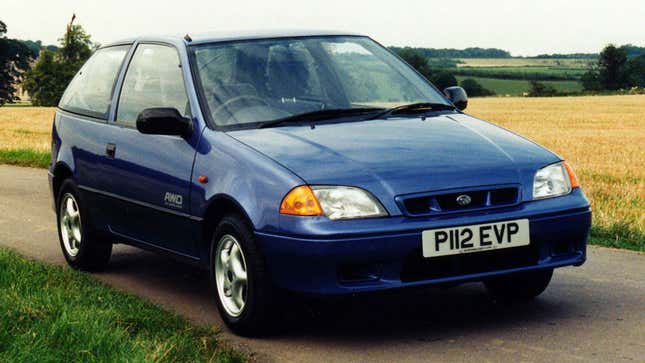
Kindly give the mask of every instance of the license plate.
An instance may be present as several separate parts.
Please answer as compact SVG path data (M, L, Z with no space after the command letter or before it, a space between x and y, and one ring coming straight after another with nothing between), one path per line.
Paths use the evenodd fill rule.
M502 222L428 230L422 232L422 251L424 257L435 257L507 248L529 245L530 243L529 223L528 219L523 219Z

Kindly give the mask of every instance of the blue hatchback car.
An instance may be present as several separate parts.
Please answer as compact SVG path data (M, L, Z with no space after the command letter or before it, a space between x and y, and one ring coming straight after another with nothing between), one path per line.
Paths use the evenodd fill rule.
M467 95L459 86L440 91L398 57L368 37L344 33L305 31L297 32L211 34L202 36L136 38L107 45L97 50L70 83L61 100L54 119L50 178L63 254L72 267L87 270L103 269L109 261L113 243L123 243L172 255L208 270L213 281L215 300L225 323L240 335L264 332L278 309L278 291L323 294L345 294L422 285L483 281L496 298L531 299L548 286L554 268L584 263L592 211L570 166L554 153L510 131L465 114Z

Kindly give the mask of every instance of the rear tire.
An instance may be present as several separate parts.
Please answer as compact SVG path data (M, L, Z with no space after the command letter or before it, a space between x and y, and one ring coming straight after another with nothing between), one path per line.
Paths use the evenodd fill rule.
M99 237L98 233L93 229L87 209L82 200L75 182L71 179L67 179L62 184L57 197L57 216L58 234L61 248L66 261L72 268L87 271L101 271L108 265L112 250L112 244Z
M273 329L271 317L277 312L273 300L273 287L267 272L266 266L263 258L256 246L252 229L243 218L234 214L223 217L213 234L211 246L211 282L215 291L217 307L224 322L231 330L237 334L245 336L258 336L270 333Z
M503 300L512 301L530 300L538 296L546 289L550 282L553 274L553 268L547 270L531 271L500 276L484 282L486 287L492 296Z

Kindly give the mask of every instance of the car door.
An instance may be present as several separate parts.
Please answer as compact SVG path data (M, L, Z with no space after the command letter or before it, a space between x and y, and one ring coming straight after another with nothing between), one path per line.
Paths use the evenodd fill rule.
M60 148L60 153L71 153L71 155L59 155L58 159L70 164L74 171L74 175L85 203L90 212L92 222L97 229L104 230L112 222L111 217L120 215L110 213L110 199L101 193L105 188L106 179L105 160L105 145L117 129L109 125L107 120L113 103L114 88L120 71L130 49L131 44L120 44L102 48L96 51L75 76L68 86L59 104L59 109L56 113L56 136L65 147Z
M196 256L196 222L190 215L190 189L192 168L199 136L197 131L188 137L142 134L136 128L136 118L143 109L158 107L174 107L185 117L192 118L177 48L163 44L138 44L131 59L121 86L114 123L119 126L119 134L107 146L111 151L111 192L120 205L120 210L127 215L122 224L109 227L112 231L136 244L150 245L188 256Z

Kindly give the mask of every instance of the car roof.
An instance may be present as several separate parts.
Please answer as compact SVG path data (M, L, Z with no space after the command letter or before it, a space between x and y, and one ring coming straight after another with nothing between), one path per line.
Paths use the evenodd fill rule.
M361 34L350 32L330 30L295 30L234 30L218 31L202 33L189 33L178 35L151 35L128 38L124 39L104 45L103 47L113 46L114 45L132 43L136 41L143 42L147 41L156 42L165 42L173 44L198 44L229 41L259 39L282 38L295 37L318 36L364 36Z

